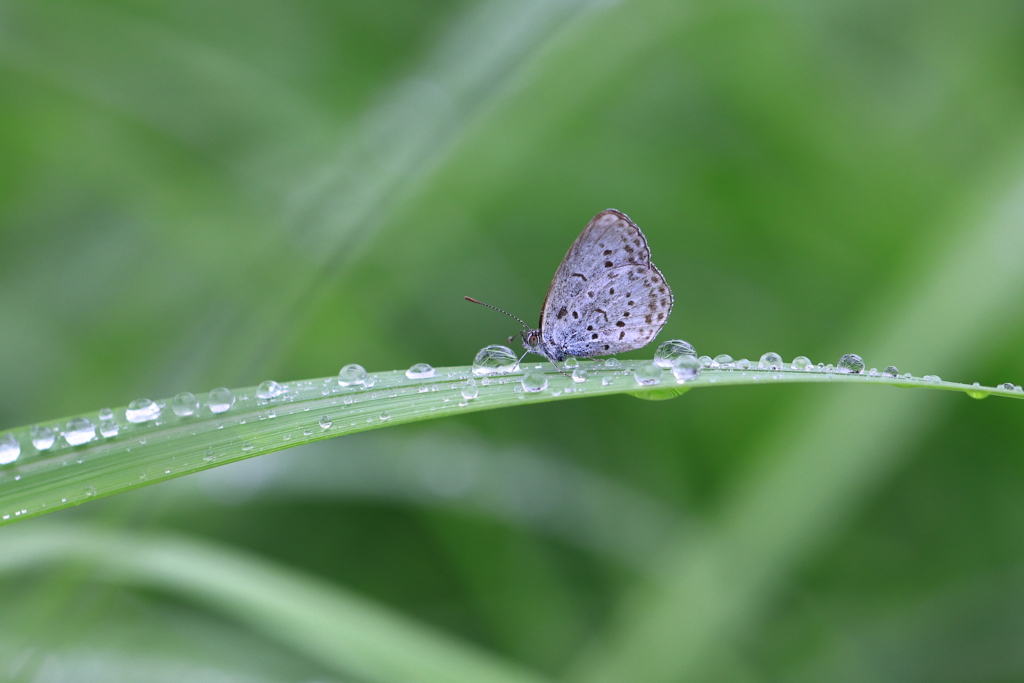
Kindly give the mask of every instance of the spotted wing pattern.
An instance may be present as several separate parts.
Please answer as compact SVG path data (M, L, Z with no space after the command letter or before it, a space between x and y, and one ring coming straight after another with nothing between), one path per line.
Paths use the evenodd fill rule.
M659 270L651 263L648 245L640 229L624 214L612 208L597 215L574 242L556 272L542 310L540 324L542 341L550 357L561 360L568 355L583 357L613 354L641 348L650 342L665 324L673 304L672 292Z

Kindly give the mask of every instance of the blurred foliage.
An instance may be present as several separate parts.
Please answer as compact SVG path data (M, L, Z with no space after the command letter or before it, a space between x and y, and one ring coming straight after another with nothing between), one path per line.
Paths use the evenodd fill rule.
M0 0L0 428L150 396L325 375L352 361L374 370L468 363L477 349L515 332L508 319L461 301L467 293L532 320L563 252L593 214L611 205L642 226L678 302L661 338L686 338L701 352L755 358L767 350L834 363L843 352L860 352L871 365L990 385L1024 378L1019 196L1024 178L1024 6L1016 2L497 2ZM486 412L287 451L0 529L0 557L6 533L52 535L54 522L84 522L127 540L174 533L320 579L546 677L576 680L1003 681L1024 679L1024 463L1019 456L1024 424L1017 402L856 387L781 386L695 392L662 404L617 397ZM21 681L243 681L352 680L354 676L203 595L96 573L87 561L57 561L0 576L0 678Z

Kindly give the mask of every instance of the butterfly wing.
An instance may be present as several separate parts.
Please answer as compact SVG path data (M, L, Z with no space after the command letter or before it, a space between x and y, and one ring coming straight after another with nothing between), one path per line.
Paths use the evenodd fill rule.
M650 261L650 251L643 233L626 215L612 208L595 216L572 245L556 272L542 309L540 326L543 342L564 355L586 357L624 352L643 347L654 338L666 322L673 305L672 293L660 272Z

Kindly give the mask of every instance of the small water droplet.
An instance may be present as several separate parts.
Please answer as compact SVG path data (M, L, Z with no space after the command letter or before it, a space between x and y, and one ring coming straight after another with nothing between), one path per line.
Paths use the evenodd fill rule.
M622 364L617 358L612 357L605 359L603 364L607 368L617 369L622 368Z
M104 420L100 422L99 429L101 435L105 438L111 438L119 434L119 425L113 420Z
M367 371L361 365L355 364L347 364L340 370L337 381L340 386L349 386L365 384L368 378Z
M244 451L248 451L252 450L253 446L254 445L250 442L244 442L242 446L242 450Z
M21 448L20 444L14 436L9 432L0 437L0 464L10 464L17 460L21 452Z
M285 393L285 390L283 386L274 380L268 380L261 383L257 388L256 395L258 399L267 400L271 400Z
M686 355L696 357L697 355L693 346L686 341L677 339L666 341L660 344L654 355L654 362L664 368L670 368L675 360L682 355Z
M389 420L391 416L389 412L385 410L386 411L382 411L379 415L379 419L383 421Z
M702 355L698 359L702 368L706 368L711 367L713 361L711 357L706 355Z
M1011 391L1015 388L1014 387L1013 383L1005 383L998 385L998 388L1004 390Z
M613 384L614 384L614 379L615 378L606 376L607 377L602 378L602 385L605 386L609 386Z
M577 358L573 356L568 356L565 360L563 365L564 369L574 369L579 367L579 362Z
M868 375L875 377L875 376L879 376L879 372L878 372L877 368L872 368L868 371Z
M923 379L931 383L941 383L941 377L937 375L926 375Z
M33 445L38 451L44 451L51 448L55 440L55 431L47 426L36 425L30 428L30 438Z
M146 398L140 398L129 403L125 413L125 418L130 422L137 424L152 420L159 416L160 411L160 407L150 399Z
M427 363L417 363L410 367L405 373L406 377L410 379L421 379L433 377L436 373L435 369Z
M114 419L114 413L111 408L107 407L102 409L98 412L98 418L102 421L110 420Z
M655 362L651 362L643 363L634 370L633 375L635 382L642 386L648 386L660 384L662 376L663 368Z
M672 372L678 383L694 379L700 374L701 368L701 363L696 357L689 355L683 355L676 358L672 366Z
M512 350L502 345L490 345L481 349L477 354L472 365L472 374L477 375L486 375L511 372L515 370L518 358Z
M1024 392L1024 388L1020 385L1016 385L1014 388L1014 392L1019 393L1020 393Z
M195 395L189 392L180 392L172 400L172 409L175 414L180 417L187 417L195 414L199 408L199 401Z
M474 399L478 396L479 391L475 379L470 378L462 385L461 394L465 400Z
M319 426L324 430L331 428L333 423L331 418L326 415L322 415L319 420Z
M745 370L751 368L751 363L748 359L744 358L736 361L735 366L739 369Z
M541 371L534 369L524 373L521 381L523 390L529 392L538 392L544 390L548 385L548 377Z
M727 368L733 367L733 358L728 354L720 354L714 358L711 364L712 367Z
M573 370L571 377L574 382L578 383L582 383L586 381L589 373L582 367L578 367Z
M80 445L88 442L94 439L96 435L95 425L88 419L83 417L78 417L70 419L66 424L63 435L68 444L72 446Z
M911 373L907 372L909 373L904 373L903 376L904 379L912 379L912 377Z
M813 363L807 356L797 356L792 362L790 367L794 370L798 370L807 371L813 369Z
M231 408L235 402L235 396L231 390L225 387L221 387L210 391L208 395L208 405L211 411L216 414L225 412Z
M838 360L837 369L839 372L860 374L865 370L865 364L862 358L856 354L845 354Z
M373 387L377 380L377 376L369 376L364 380L363 384L367 389Z
M760 358L758 365L758 369L777 370L781 370L783 367L783 359L778 353L772 352L765 352Z

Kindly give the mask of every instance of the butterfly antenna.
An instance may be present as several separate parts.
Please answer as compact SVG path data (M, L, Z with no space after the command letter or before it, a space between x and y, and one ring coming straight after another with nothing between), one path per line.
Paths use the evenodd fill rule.
M492 309L500 312L520 322L526 330L531 330L532 328L519 318L504 310L477 300L467 296L464 299L473 303L485 306Z

